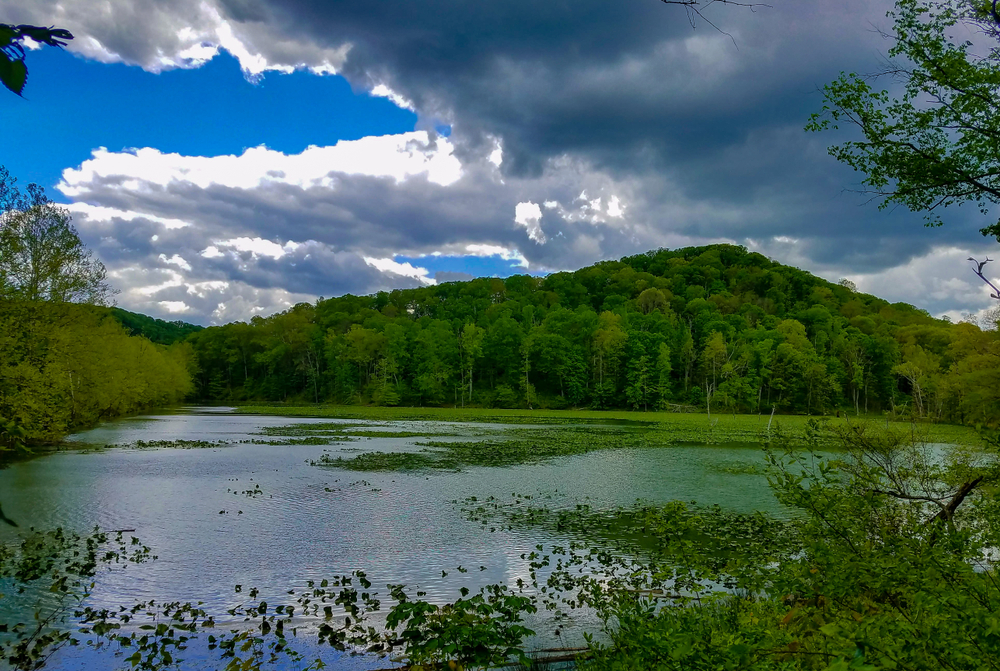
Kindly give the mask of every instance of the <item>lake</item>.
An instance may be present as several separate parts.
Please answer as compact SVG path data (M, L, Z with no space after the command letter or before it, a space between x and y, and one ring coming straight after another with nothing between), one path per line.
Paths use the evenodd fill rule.
M153 562L101 576L91 604L109 606L149 599L205 602L208 612L222 614L239 602L235 584L261 587L261 596L278 601L289 589L301 590L307 582L363 569L377 588L395 582L426 591L428 600L443 602L458 598L460 588L515 581L529 572L521 554L564 539L538 528L490 531L462 514L461 502L468 497L552 496L546 503L560 507L586 503L597 509L633 504L638 498L649 502L694 501L740 511L779 509L762 475L724 472L718 464L763 464L762 451L752 445L650 446L604 450L505 467L474 466L458 470L360 472L312 464L323 456L351 458L360 451L401 452L419 450L421 437L378 437L376 432L412 432L454 441L468 435L502 438L512 427L498 424L343 420L344 428L365 429L369 435L330 445L279 445L248 441L281 442L283 427L336 424L338 420L231 414L220 409L192 408L181 412L123 419L71 436L70 441L93 449L51 453L0 469L0 499L5 513L24 527L129 529L159 557ZM52 668L118 668L122 660L82 650L60 653L51 663ZM388 661L326 653L323 657L337 668L389 667ZM214 445L195 447L135 447L138 441L204 441ZM530 623L540 633L539 646L552 643L543 619ZM580 631L565 627L559 645L579 643ZM14 539L14 530L2 527L0 542ZM310 648L310 636L300 637L300 648ZM288 429L289 439L302 433ZM460 574L458 565L473 569Z

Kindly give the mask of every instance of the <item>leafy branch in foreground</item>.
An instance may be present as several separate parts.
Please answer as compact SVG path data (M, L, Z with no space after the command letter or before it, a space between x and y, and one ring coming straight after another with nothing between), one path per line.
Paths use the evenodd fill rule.
M979 452L957 451L922 444L911 435L890 434L867 425L856 425L840 434L847 452L830 454L809 451L770 453L772 486L778 499L790 509L797 549L758 569L761 578L754 589L715 590L694 608L655 608L641 599L618 608L618 625L610 630L612 645L599 647L584 668L659 668L668 669L735 668L759 670L936 669L996 669L1000 663L1000 591L990 553L997 545L996 449L989 447ZM738 576L748 570L736 565Z
M856 127L864 138L829 147L829 154L863 174L866 191L881 199L883 208L895 203L927 214L929 225L940 225L939 208L971 201L984 213L1000 201L1000 151L996 142L1000 134L1000 49L995 47L979 55L971 41L956 42L950 37L959 26L996 36L996 23L980 4L958 0L899 0L890 15L894 20L889 57L896 60L881 74L903 85L900 98L872 87L870 77L847 73L824 88L825 103L820 113L813 114L806 130L817 131L838 127L842 123ZM982 234L1000 236L1000 224L983 226Z
M23 44L26 38L38 43L61 48L74 37L68 30L52 27L48 28L29 25L16 25L0 24L0 82L13 93L21 95L26 84L28 71L24 61L26 54Z

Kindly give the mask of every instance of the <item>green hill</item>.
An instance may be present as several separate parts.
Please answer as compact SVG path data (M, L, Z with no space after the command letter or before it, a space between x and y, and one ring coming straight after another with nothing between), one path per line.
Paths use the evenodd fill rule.
M169 345L185 339L189 335L202 329L203 327L180 321L167 321L128 311L115 307L110 309L111 315L133 335L143 336L157 344Z
M197 394L202 400L294 400L393 405L477 405L495 407L697 408L752 412L880 412L959 421L991 421L1000 416L997 335L968 324L950 324L912 306L862 294L734 245L716 245L672 250L663 249L540 278L526 275L479 279L359 297L350 295L297 306L274 316L200 330L188 336L198 359Z

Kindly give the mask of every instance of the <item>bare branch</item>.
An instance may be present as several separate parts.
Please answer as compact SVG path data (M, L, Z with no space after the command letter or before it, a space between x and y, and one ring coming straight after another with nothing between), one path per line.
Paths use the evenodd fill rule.
M754 12L758 8L771 8L772 6L768 4L755 2L745 2L737 0L659 0L664 4L678 5L683 6L687 11L693 28L695 25L695 17L699 18L720 33L729 37L733 42L734 46L738 47L734 37L729 33L723 30L704 15L703 10L709 6L715 4L727 5L747 8Z
M993 293L990 294L991 298L1000 300L1000 289L984 276L982 270L986 263L993 261L987 257L984 261L980 262L971 257L967 259L977 264L977 266L973 271L978 277L993 289Z

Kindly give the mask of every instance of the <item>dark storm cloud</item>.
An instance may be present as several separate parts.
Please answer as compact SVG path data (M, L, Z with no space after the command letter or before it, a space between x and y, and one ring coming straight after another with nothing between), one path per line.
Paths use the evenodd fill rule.
M709 15L732 39L699 20L693 30L683 10L655 2L609 3L468 3L457 0L431 7L413 2L361 3L333 6L302 0L271 2L271 19L286 30L300 30L318 43L352 45L342 72L359 86L384 82L411 101L423 115L455 121L454 139L460 156L487 152L493 147L487 137L502 138L505 176L544 184L550 160L565 155L585 160L590 168L638 185L630 216L651 234L603 233L599 242L603 258L642 250L635 246L674 234L692 238L761 239L784 235L801 239L815 266L845 265L862 272L898 265L943 243L976 242L976 225L964 213L953 216L950 227L934 232L920 229L921 217L904 212L889 214L864 206L868 198L844 190L858 187L858 176L836 164L824 148L844 136L812 136L802 130L810 114L821 106L820 88L843 71L874 72L881 67L886 44L873 27L891 25L885 15L891 2L812 3L787 1L751 13L736 7L714 6ZM558 240L549 247L521 249L530 259L555 267L593 261L571 253ZM670 216L671 205L686 200L685 218ZM717 216L725 204L742 212L737 219ZM563 230L547 214L542 226ZM493 203L507 219L510 204ZM699 203L706 204L704 216L691 215ZM462 208L474 219L476 208Z
M508 154L507 173L540 172L546 158L564 153L583 154L623 169L636 163L679 168L692 153L720 151L756 128L793 121L801 127L807 112L819 106L814 91L842 69L872 70L879 45L869 22L885 23L886 2L807 3L786 0L755 12L720 5L709 9L708 17L733 35L733 41L701 20L693 30L683 9L650 0L615 4L594 0L569 3L543 3L521 0L499 3L470 3L463 0L434 4L401 1L327 4L300 0L271 2L272 19L286 31L301 31L317 42L353 45L342 72L358 84L384 82L413 101L419 111L456 120L459 136L474 145L482 132L502 137Z

